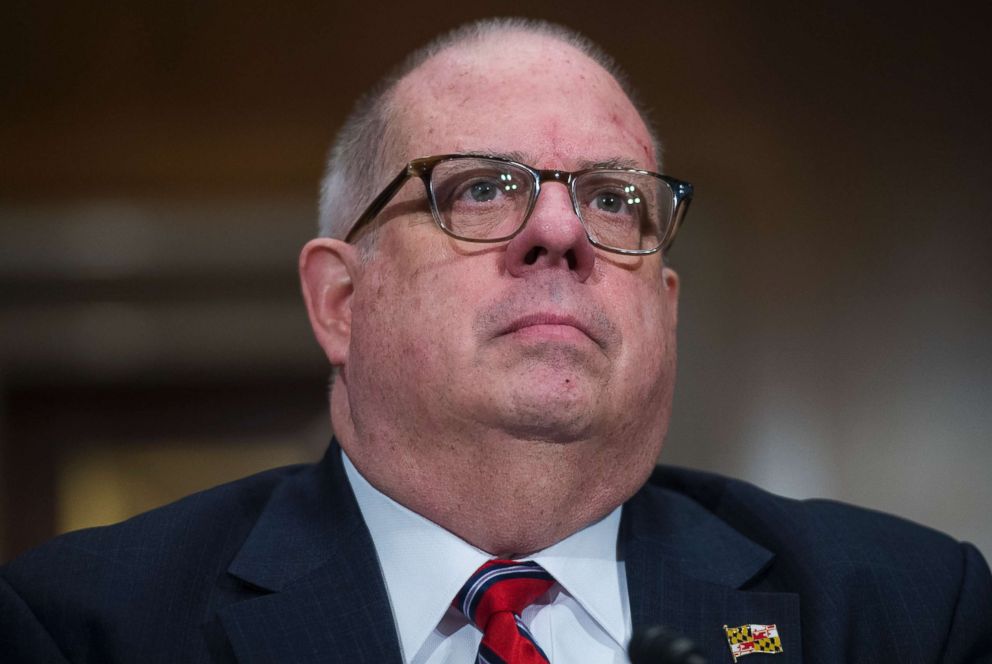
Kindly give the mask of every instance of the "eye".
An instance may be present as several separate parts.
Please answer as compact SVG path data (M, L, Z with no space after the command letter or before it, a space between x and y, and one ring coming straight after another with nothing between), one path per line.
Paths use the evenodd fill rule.
M622 211L624 202L619 194L611 192L602 192L595 197L594 204L597 209L605 212L618 213Z
M452 200L455 205L489 206L507 203L509 198L517 198L522 186L520 177L508 172L495 172L491 170L477 169L475 173L468 172L461 175L454 185Z
M498 185L491 181L478 181L469 186L467 193L475 202L488 202L494 200L498 193Z

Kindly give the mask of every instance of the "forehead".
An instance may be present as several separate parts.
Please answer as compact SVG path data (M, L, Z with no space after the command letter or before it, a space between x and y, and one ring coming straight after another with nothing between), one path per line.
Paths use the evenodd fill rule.
M654 149L646 125L615 79L599 65L575 48L551 38L527 34L510 34L467 45L453 47L436 55L398 83L392 101L392 114L401 134L399 160L444 153L516 153L536 167L574 169L585 163L619 160L655 171Z

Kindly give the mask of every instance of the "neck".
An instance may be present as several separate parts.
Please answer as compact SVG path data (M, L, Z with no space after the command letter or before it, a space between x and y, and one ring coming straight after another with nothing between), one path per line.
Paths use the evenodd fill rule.
M488 429L446 437L439 432L399 431L385 427L356 427L344 391L335 389L331 404L336 436L360 473L381 492L480 549L500 557L521 557L546 548L600 519L630 497L642 485L654 466L664 432L657 432L655 445L635 444L630 430L565 443L517 438L505 432Z

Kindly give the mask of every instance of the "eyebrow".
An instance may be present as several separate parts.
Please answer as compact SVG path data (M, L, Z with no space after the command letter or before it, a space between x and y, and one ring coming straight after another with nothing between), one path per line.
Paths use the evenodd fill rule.
M597 161L585 160L580 162L580 167L584 169L589 168L622 169L640 169L644 167L639 166L635 160L621 157L613 157L602 161Z
M613 157L609 157L604 160L582 160L578 162L579 170L594 168L615 169L641 169L645 168L632 159L616 156ZM525 154L518 151L511 151L507 152L492 150L486 150L475 154L491 156L526 164L529 164L531 160Z
M521 152L513 151L506 152L494 150L485 150L475 154L497 157L521 163L528 163L528 157Z

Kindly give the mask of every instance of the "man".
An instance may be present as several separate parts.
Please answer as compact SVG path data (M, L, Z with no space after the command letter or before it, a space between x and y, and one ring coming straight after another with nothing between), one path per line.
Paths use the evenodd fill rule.
M661 624L690 637L713 663L747 652L778 662L974 662L992 658L992 578L976 549L903 521L831 503L787 501L725 478L669 469L652 474L668 424L674 377L678 278L663 258L692 194L688 184L659 175L657 142L606 58L577 36L545 23L491 22L466 27L417 54L352 114L333 151L322 199L323 236L307 244L299 260L303 290L315 335L336 372L330 399L336 441L318 466L277 470L203 493L113 527L67 535L10 564L0 578L0 645L13 661L478 662L624 662L626 643L638 628Z

